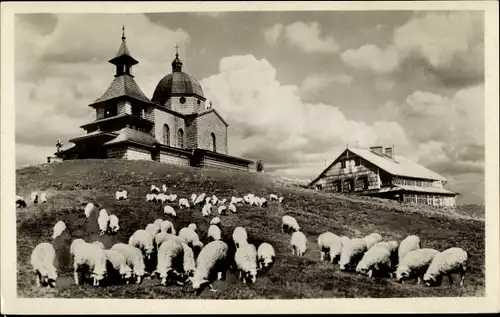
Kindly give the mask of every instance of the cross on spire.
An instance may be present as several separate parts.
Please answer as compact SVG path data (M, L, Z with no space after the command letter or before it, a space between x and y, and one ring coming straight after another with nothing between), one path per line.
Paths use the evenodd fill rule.
M122 29L122 35L121 39L124 40L126 39L125 34L125 27L123 24Z
M178 55L178 50L179 46L177 43L176 46L174 46L176 50L176 57L178 57L179 53Z

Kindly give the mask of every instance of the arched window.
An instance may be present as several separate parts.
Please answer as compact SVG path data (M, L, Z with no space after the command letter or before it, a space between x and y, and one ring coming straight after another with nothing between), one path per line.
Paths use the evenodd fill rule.
M214 133L211 133L212 149L213 152L216 152L216 138Z
M179 129L178 134L178 147L180 148L184 148L184 143L183 130L181 129Z
M170 146L170 132L169 128L167 124L165 124L163 128L163 143L168 146Z

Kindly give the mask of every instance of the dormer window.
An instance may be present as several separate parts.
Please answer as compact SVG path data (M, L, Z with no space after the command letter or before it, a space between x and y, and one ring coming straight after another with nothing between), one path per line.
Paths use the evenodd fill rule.
M107 118L112 117L117 115L117 108L115 107L109 107L104 110L104 118Z

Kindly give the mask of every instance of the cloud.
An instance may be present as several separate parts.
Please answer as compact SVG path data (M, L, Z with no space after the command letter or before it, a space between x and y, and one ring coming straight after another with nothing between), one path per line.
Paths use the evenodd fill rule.
M393 80L389 80L379 79L375 81L375 89L379 91L385 92L390 91L394 88L395 84L395 81Z
M301 84L300 87L301 94L310 95L322 90L323 89L329 87L333 84L337 83L343 86L350 86L354 79L353 77L343 73L341 74L326 74L312 75L305 78Z
M318 22L310 22L308 23L299 21L285 26L281 24L277 24L264 31L264 36L267 42L272 45L276 45L280 37L283 37L286 41L288 45L298 48L307 53L336 53L339 49L337 42L331 35L323 36L321 28Z
M385 49L381 49L374 45L363 45L357 49L348 49L341 54L341 58L344 63L354 68L364 68L372 70L379 73L388 73L393 71L399 66L399 56L397 51L392 48Z

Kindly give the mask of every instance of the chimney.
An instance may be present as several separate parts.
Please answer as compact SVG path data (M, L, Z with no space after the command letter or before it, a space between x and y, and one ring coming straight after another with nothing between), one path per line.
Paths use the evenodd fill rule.
M391 158L393 157L393 149L392 147L388 147L386 148L385 149L385 155Z
M376 154L381 155L383 155L383 146L371 146L369 149Z

